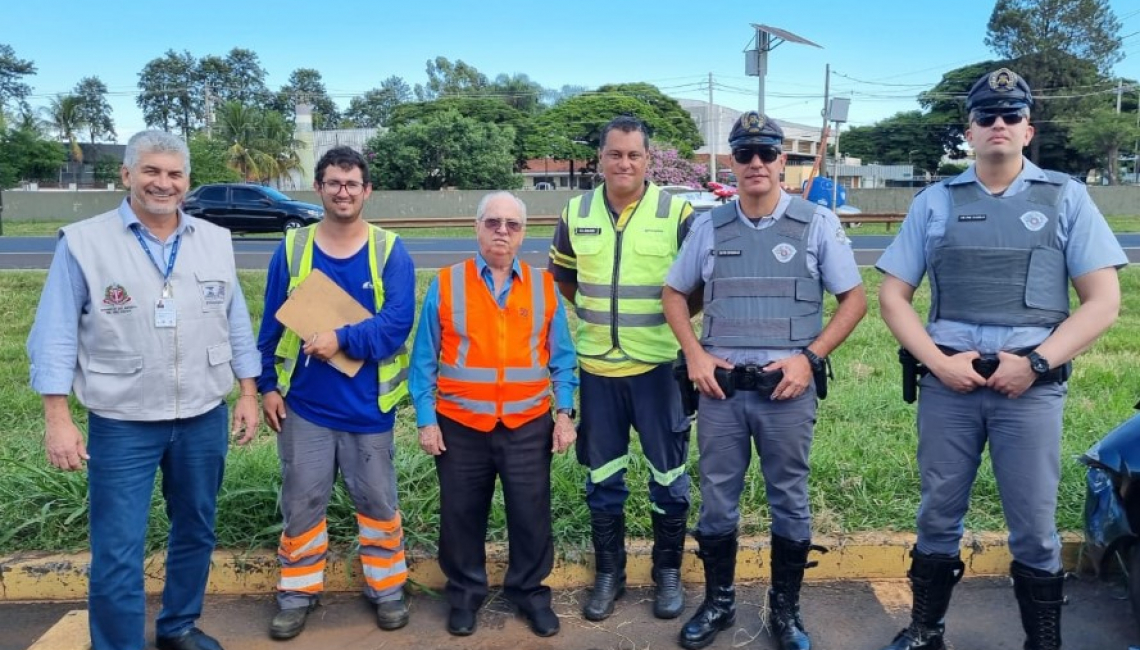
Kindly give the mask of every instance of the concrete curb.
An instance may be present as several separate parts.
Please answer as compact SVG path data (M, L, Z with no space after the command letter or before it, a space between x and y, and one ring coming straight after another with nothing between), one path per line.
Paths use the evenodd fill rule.
M830 549L828 554L812 554L820 565L806 574L809 581L904 579L914 538L913 534L865 533L849 536L816 538L815 542ZM38 553L24 553L0 558L0 601L85 600L90 554L61 555ZM275 552L262 550L246 553L222 550L215 552L207 592L213 594L274 594L278 571ZM968 576L1007 575L1011 558L1004 533L968 533L964 539L962 556ZM768 537L741 538L736 577L741 583L768 580ZM592 557L578 558L558 558L546 585L556 589L580 588L592 584ZM362 580L358 559L335 552L331 553L325 574L326 591L359 591ZM630 541L627 570L629 585L651 585L651 541ZM410 580L424 588L441 590L445 582L435 557L412 555L408 560ZM493 586L501 584L507 560L506 545L488 544L488 575ZM683 567L683 579L690 583L702 583L704 577L695 542L688 540ZM1067 571L1077 568L1083 538L1075 533L1062 534L1062 560ZM147 559L145 588L148 593L160 593L163 585L163 555L157 554Z

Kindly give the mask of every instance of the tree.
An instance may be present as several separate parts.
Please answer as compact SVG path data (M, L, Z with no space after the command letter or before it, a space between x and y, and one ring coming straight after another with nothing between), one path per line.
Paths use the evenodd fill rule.
M235 101L254 106L267 106L274 97L267 87L265 81L267 73L260 63L258 55L251 50L234 47L226 56L225 61L227 73L224 85L216 91L221 102Z
M1071 132L1073 146L1095 156L1101 167L1105 169L1109 184L1116 184L1120 181L1119 156L1122 147L1131 147L1140 137L1140 126L1136 125L1134 116L1123 113L1116 113L1112 108L1097 108L1085 119L1073 125Z
M227 148L224 142L217 139L208 137L204 134L198 134L190 138L188 145L190 154L191 172L191 187L212 183L239 182L243 179L239 173L227 165Z
M26 106L26 98L31 92L31 87L22 81L23 77L36 74L36 69L32 61L18 58L13 48L8 44L0 43L0 113L8 108L10 103L19 106Z
M382 82L379 88L369 90L362 96L353 98L345 114L345 120L358 127L373 128L387 126L392 115L397 107L411 100L412 93L407 84L401 77L391 76Z
M919 169L935 173L945 152L943 137L944 125L935 117L916 110L899 113L869 126L852 128L842 134L840 141L840 149L845 154L861 158L864 162L888 165L912 165Z
M516 169L520 169L528 158L526 146L526 140L533 131L532 117L497 98L461 95L443 97L429 102L419 102L403 104L396 107L386 125L391 127L419 121L451 111L457 112L462 116L486 124L508 125L514 129L515 137L512 153L516 161Z
M513 108L523 112L532 114L540 112L543 108L541 101L545 91L539 83L532 81L526 74L518 73L513 75L499 74L489 88L490 93Z
M647 171L647 176L650 180L659 185L685 185L696 188L701 186L702 181L708 178L708 169L706 165L693 162L681 157L675 149L668 147L661 147L651 144L649 152L650 156Z
M646 83L606 84L598 88L597 93L615 93L632 97L652 107L656 113L658 118L654 134L655 139L664 140L674 145L682 155L687 156L703 144L703 139L697 126L690 113L681 107L678 101L661 92L656 86Z
M50 99L46 112L46 120L49 126L55 131L58 138L62 141L68 143L71 159L77 163L83 163L83 153L78 144L78 133L86 126L83 120L82 111L82 99L76 95L58 95Z
M511 127L479 122L461 115L456 111L451 110L397 127L370 140L366 147L372 166L372 183L376 188L434 190L453 187L459 189L514 189L522 186L522 177L513 171L514 161L512 150L515 135Z
M79 98L80 105L79 110L81 121L88 132L90 141L93 145L98 139L114 140L116 136L112 114L112 109L106 98L107 86L96 76L82 78L73 91L73 95Z
M559 89L545 89L543 95L543 102L547 107L555 105L560 102L571 97L585 93L588 89L584 86L576 85L564 85Z
M445 57L440 56L426 62L427 83L424 87L417 83L414 93L417 101L429 101L444 95L460 94L485 90L489 85L488 78L474 67L467 64L461 60L457 60L454 64Z
M187 50L180 54L168 49L164 56L149 61L139 74L138 87L141 91L135 102L142 111L147 126L169 131L173 127L179 129L183 135L189 135L201 122L204 104L197 99L195 92L199 77L198 62Z
M34 181L55 177L60 167L67 159L66 150L61 144L45 138L34 129L21 127L9 128L0 132L0 189L14 187L21 181Z
M224 144L226 152L226 164L239 173L242 179L249 181L267 182L279 178L301 165L296 150L300 143L294 138L291 124L278 112L245 105L235 101L228 101L218 107L215 131L215 137Z
M999 56L1008 60L1015 71L1024 76L1039 99L1033 108L1033 117L1038 126L1036 138L1030 144L1029 157L1038 165L1051 166L1043 157L1047 150L1063 159L1067 140L1066 121L1088 113L1100 99L1089 89L1104 82L1113 65L1123 57L1119 35L1120 24L1106 0L997 0L989 21L985 43Z
M309 103L313 109L313 125L315 129L336 126L340 120L340 114L336 104L328 94L319 71L308 68L299 68L292 72L286 84L279 89L272 108L288 118L294 115L297 103Z

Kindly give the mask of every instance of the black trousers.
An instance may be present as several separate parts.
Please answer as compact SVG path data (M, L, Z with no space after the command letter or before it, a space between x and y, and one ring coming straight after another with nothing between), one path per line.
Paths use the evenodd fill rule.
M485 541L496 478L502 480L509 544L508 566L504 579L504 597L525 611L551 606L551 590L542 584L553 567L553 542L551 520L550 474L553 438L553 420L547 413L512 430L500 424L489 433L473 429L437 413L446 451L435 458L440 488L440 517L439 562L447 581L445 592L451 607L475 610L482 605L488 593L486 566Z

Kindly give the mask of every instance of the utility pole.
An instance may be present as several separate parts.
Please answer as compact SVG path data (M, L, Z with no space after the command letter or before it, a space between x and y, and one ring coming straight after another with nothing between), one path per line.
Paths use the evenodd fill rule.
M1123 80L1123 78L1119 78L1118 81L1117 95L1116 108L1116 113L1120 115L1122 108Z
M745 60L746 76L758 76L758 111L765 116L765 78L767 70L767 56L769 52L779 45L785 42L801 43L822 49L818 44L785 30L760 24L751 24L755 32L754 40L757 49L745 50Z
M706 112L708 139L710 151L710 162L709 166L710 180L717 181L717 155L719 110L714 118L713 111L714 111L713 92L713 73L710 71L708 83L708 107Z
M204 89L205 105L205 112L206 130L207 138L212 138L213 106L213 97L211 87L207 84Z

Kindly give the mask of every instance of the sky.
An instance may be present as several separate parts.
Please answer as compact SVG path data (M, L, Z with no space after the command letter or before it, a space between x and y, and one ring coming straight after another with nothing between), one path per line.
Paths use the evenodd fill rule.
M765 98L765 112L777 119L811 125L820 124L827 64L831 64L831 95L851 98L849 125L866 126L901 111L919 109L915 95L933 86L949 70L996 57L983 43L994 0L962 0L953 4L875 0L842 3L819 0L717 4L706 10L704 3L657 0L546 2L507 0L481 3L446 0L419 2L260 2L204 0L166 5L126 0L109 3L63 0L48 7L32 2L8 2L0 19L0 42L13 46L17 57L33 61L38 74L24 79L33 87L32 106L46 106L51 96L70 91L84 76L98 76L107 86L120 143L146 126L136 105L138 74L147 62L172 49L198 56L224 55L235 46L255 51L268 74L267 86L276 91L296 68L316 68L340 108L393 74L413 85L426 82L425 62L438 56L460 59L492 78L500 73L524 73L548 89L577 84L591 89L606 83L650 82L674 97L707 101L710 72L714 80L713 102L741 110L757 108L758 78L745 76L745 50L753 47L753 22L781 28L821 45L820 49L787 41L769 53ZM1112 71L1117 76L1140 80L1140 6L1133 0L1109 0L1122 26L1124 60Z

